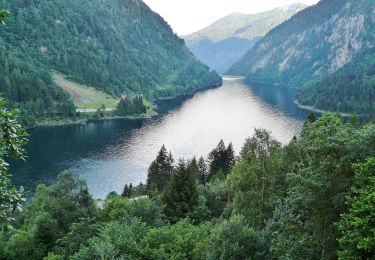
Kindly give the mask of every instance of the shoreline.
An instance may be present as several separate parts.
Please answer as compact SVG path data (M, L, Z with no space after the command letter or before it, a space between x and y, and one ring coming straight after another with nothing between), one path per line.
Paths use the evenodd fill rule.
M44 120L37 124L37 125L25 128L26 130L31 129L42 127L59 127L66 126L81 125L85 125L90 122L98 121L121 120L121 119L126 120L130 120L151 119L160 115L157 111L157 102L170 101L182 96L193 96L198 93L212 89L214 89L222 86L222 84L215 85L208 85L204 86L195 92L191 93L183 93L177 94L173 96L168 97L164 97L156 99L153 102L154 109L147 114L143 114L136 116L108 116L97 118L79 118L75 120L69 119L63 119L56 121L57 120L48 119Z
M298 107L301 109L321 114L326 113L339 113L341 116L346 117L350 117L357 114L351 113L335 111L332 111L315 108L316 107L301 104L295 97L293 100L293 101L297 106ZM276 87L287 87L296 90L297 88L277 83L272 82L268 82L252 80L248 79L245 76L245 82L249 83L260 84L264 84ZM360 117L363 115L357 115Z
M25 130L38 128L53 127L72 126L77 125L81 125L83 126L91 122L101 121L120 120L133 120L150 119L159 115L160 114L156 113L152 115L128 116L111 116L96 118L81 118L74 121L74 120L59 121L55 121L51 122L47 120L42 123L32 127L26 128L27 129Z
M299 103L297 99L294 99L294 102L299 108L313 112L322 114L325 113L339 113L341 116L346 117L350 117L354 115L353 113L345 113L337 111L335 112L327 110L317 109L319 108L314 108L313 106L303 105ZM360 116L362 115L357 115Z

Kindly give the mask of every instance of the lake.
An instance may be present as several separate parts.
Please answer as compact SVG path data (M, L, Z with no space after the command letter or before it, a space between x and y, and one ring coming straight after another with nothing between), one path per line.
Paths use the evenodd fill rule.
M121 192L125 184L130 183L137 184L146 181L148 167L163 144L170 150L175 158L190 158L194 156L206 156L217 144L222 138L227 145L231 141L238 154L245 140L253 134L255 128L264 128L269 130L277 140L285 144L300 133L307 112L297 107L293 101L294 91L285 87L256 84L246 85L241 78L225 77L223 86L196 94L190 98L180 98L170 101L164 101L159 103L161 115L153 119L137 120L128 120L124 119L90 122L86 125L77 125L53 127L41 127L30 131L29 143L27 146L28 158L26 163L20 162L15 163L11 169L13 180L17 186L22 185L29 190L34 190L37 184L42 183L50 184L54 182L58 173L66 169L70 169L81 178L86 180L91 193L96 198L103 198L111 191Z

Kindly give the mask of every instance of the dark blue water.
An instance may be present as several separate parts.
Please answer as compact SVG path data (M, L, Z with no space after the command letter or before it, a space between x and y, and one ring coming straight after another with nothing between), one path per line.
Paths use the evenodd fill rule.
M242 80L233 78L225 78L223 87L199 93L188 99L184 97L171 101L164 101L158 105L164 114L154 119L138 120L116 120L91 122L86 125L55 127L42 127L30 131L30 141L27 147L29 157L26 163L15 163L10 171L14 174L13 180L18 185L22 185L27 189L32 190L40 183L53 183L58 173L66 169L70 169L81 178L86 179L92 194L98 198L102 198L112 191L121 191L124 185L131 182L135 184L146 181L147 168L163 144L177 157L189 158L193 156L206 156L222 138L227 143L232 141L236 152L239 152L246 138L252 135L255 128L264 128L270 130L276 139L286 144L294 135L298 135L300 131L307 112L297 107L293 101L294 94L291 89L257 84L245 85Z

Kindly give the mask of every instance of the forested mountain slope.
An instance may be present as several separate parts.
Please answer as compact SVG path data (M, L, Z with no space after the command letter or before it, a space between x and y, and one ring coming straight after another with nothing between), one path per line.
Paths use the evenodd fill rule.
M375 41L375 3L371 0L322 0L316 5L302 11L284 23L272 30L261 40L239 61L230 68L228 73L242 75L246 75L249 80L256 81L263 81L288 85L295 87L302 88L298 96L299 102L316 108L344 112L353 112L362 114L375 112L375 106L373 101L375 97L375 77L374 73L375 59L374 45Z
M61 90L53 81L51 74L53 70L68 76L73 80L96 88L117 97L125 94L142 93L149 98L157 98L195 90L207 84L220 84L221 80L218 75L209 71L208 67L199 62L184 45L184 41L175 35L167 23L140 0L66 0L62 1L52 0L0 0L0 8L9 10L12 16L0 30L0 56L2 67L0 71L0 91L4 92L11 106L20 108L30 116L36 117L47 114L72 114L74 109L68 94Z
M240 58L263 36L271 29L288 19L293 15L306 7L304 4L295 4L278 8L265 12L254 14L247 14L237 13L231 14L217 21L211 25L197 32L184 37L188 46L194 54L213 69L219 72L224 72L235 62Z

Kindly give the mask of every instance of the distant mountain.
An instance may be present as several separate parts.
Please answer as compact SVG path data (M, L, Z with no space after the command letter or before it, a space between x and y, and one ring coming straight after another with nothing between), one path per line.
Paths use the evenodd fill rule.
M272 30L235 64L229 69L227 73L247 76L248 80L255 81L261 81L289 85L300 89L297 98L300 103L319 109L344 112L352 112L360 114L375 114L375 2L371 0L322 0L317 5L307 8L294 16L289 20Z
M31 121L47 115L51 117L74 115L74 106L68 93L62 90L54 81L52 75L53 71L63 74L71 80L88 85L116 97L141 93L148 99L170 96L197 90L207 85L221 83L221 78L193 56L180 38L175 35L167 23L140 0L66 0L62 1L40 0L14 0L2 1L2 8L11 11L11 19L6 21L6 26L0 26L0 59L1 63L0 78L0 92L4 93L11 107L21 108L24 117Z
M256 14L245 14L237 13L231 14L217 21L211 25L195 33L183 37L191 51L201 60L215 70L219 72L224 72L235 62L240 58L262 37L271 29L288 19L292 16L306 7L306 5L300 4L295 4Z

